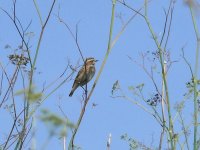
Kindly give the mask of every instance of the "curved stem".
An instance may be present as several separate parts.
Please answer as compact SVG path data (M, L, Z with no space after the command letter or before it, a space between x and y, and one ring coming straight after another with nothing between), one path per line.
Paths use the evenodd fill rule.
M193 149L196 150L197 150L197 145L198 145L197 141L198 129L198 104L197 100L198 96L197 87L198 69L199 63L199 55L200 41L200 37L197 26L196 19L195 19L193 10L191 5L189 6L192 19L193 24L196 37L197 44L196 47L196 58L194 72L194 79L193 77L194 83L194 88L193 86L194 94L194 138L193 145L194 145Z
M82 109L77 123L71 138L68 149L70 150L70 149L74 150L74 141L75 137L80 125L84 115L88 102L90 99L94 90L100 76L103 70L109 55L111 50L111 44L113 28L114 24L114 20L115 8L116 0L113 0L112 3L112 13L111 18L110 29L108 45L107 51L106 53L103 61L99 71L93 85L91 90L87 98L84 103L84 105Z

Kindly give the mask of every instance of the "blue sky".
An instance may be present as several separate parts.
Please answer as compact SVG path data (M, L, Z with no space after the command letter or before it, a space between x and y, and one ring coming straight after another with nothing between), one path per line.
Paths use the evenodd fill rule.
M145 85L144 89L146 99L156 93L152 83L142 69L132 62L128 57L129 56L138 62L141 62L140 53L148 51L152 52L156 50L156 46L152 39L146 24L142 18L137 15L128 26L113 48L90 101L75 140L75 144L81 146L83 150L101 150L106 148L106 141L110 132L112 135L112 149L128 149L128 144L119 138L126 133L131 137L143 142L149 146L157 146L161 128L153 117L128 101L121 99L111 98L111 91L114 81L119 80L121 87L129 97L135 98L128 89L129 86L135 86L144 83ZM36 66L37 70L34 79L34 84L38 90L42 90L43 83L47 85L59 77L66 67L69 59L71 65L75 66L78 61L81 63L81 57L73 40L65 26L59 22L56 16L60 6L60 17L69 25L74 33L78 22L78 41L84 56L85 57L94 57L100 61L95 65L98 72L107 48L112 4L110 0L87 0L83 1L73 0L57 0L50 19L47 25L42 41ZM171 59L178 62L174 63L171 68L168 76L170 100L173 105L182 98L186 91L185 84L191 77L188 69L181 56L181 48L185 45L185 55L194 67L195 49L195 35L189 10L183 1L177 1L175 6L170 38L167 48L171 54ZM40 109L47 109L61 116L63 116L58 107L59 103L65 113L72 122L76 122L79 115L81 106L80 101L82 97L82 89L80 88L74 93L73 97L68 97L73 81L66 83L43 103ZM17 0L16 14L23 26L27 26L31 20L32 22L28 32L34 32L34 36L30 39L31 51L31 55L35 54L36 45L39 37L40 29L40 23L33 2L24 0ZM0 60L5 66L9 62L7 56L12 53L12 50L4 50L5 45L8 44L15 49L20 43L20 38L14 26L7 16L0 10L0 20L1 24L0 33L0 45L1 51ZM160 39L164 24L164 13L163 8L167 9L169 2L168 0L154 0L149 4L148 15L158 39ZM113 35L115 37L122 27L122 21L117 16L121 15L124 22L133 14L130 10L117 3L115 18ZM40 114L39 109L36 113L36 149L40 149L49 135L45 125L37 119ZM0 110L0 120L6 120L0 127L0 138L7 130L9 131L11 125L8 113L4 110ZM51 4L51 0L46 1L38 1L38 5L41 11L43 20L45 19L49 10ZM62 140L55 136L49 142L45 149L62 149ZM0 1L0 7L12 13L12 0ZM133 8L138 9L143 5L143 1L136 1L126 0ZM188 110L186 110L187 117L191 117L192 113L189 109L193 102L188 102ZM10 63L7 68L9 75L12 75L13 67ZM158 74L156 80L161 88L161 79ZM20 80L14 91L20 90ZM88 84L90 90L93 80ZM98 104L94 109L92 103ZM71 135L69 130L68 140ZM58 84L65 78L63 78L56 84ZM19 98L20 104L23 100ZM71 70L69 69L67 73L69 74ZM176 111L173 110L173 116Z

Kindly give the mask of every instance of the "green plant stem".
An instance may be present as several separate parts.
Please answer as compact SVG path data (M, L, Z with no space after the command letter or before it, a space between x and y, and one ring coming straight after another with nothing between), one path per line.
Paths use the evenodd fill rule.
M173 150L175 150L175 143L173 137L174 133L173 129L173 125L171 113L171 110L169 97L168 88L166 77L166 75L164 67L164 62L162 52L163 52L158 41L156 36L150 23L147 16L147 0L145 0L145 14L144 18L146 22L155 43L159 51L159 56L162 72L162 76L164 84L166 98L168 114L169 124L169 133L171 148Z
M199 52L200 40L200 36L198 30L196 21L192 7L192 5L189 5L191 15L194 29L196 37L197 44L196 47L196 59L194 71L194 79L193 77L194 83L194 90L193 88L194 92L194 138L193 145L194 145L193 149L196 150L197 150L197 145L198 145L197 141L198 129L198 104L197 100L198 96L197 87L198 69L199 63Z
M145 19L148 25L150 31L156 44L158 49L159 49L159 56L162 72L162 76L164 83L165 91L167 106L168 113L169 125L169 133L171 146L172 150L175 150L174 146L173 137L173 125L171 113L170 101L169 98L168 87L166 79L166 75L164 70L164 66L163 62L164 63L162 54L162 50L153 31L151 26L147 18L145 17L147 19Z
M31 66L30 77L29 83L28 98L32 91L31 90L33 84L33 80L34 72L35 68L38 55L40 47L40 46L42 39L45 28L49 19L55 3L56 1L57 0L53 0L53 2L51 6L50 10L44 24L42 25L40 34L37 46L36 51L34 58L33 65ZM29 100L27 100L24 113L25 113L25 117L24 122L21 133L20 134L19 139L15 147L15 150L19 149L20 150L21 150L23 145L24 139L23 139L25 135L27 123L30 117L29 116L29 107L30 105ZM38 14L41 20L41 16L39 10L37 6L37 2L36 4L34 0L34 3Z
M113 28L114 24L114 20L115 8L116 0L113 0L112 3L112 11L110 27L109 39L108 44L107 51L105 55L104 59L102 63L99 71L93 85L91 90L87 98L84 103L84 105L81 111L81 113L79 117L78 121L74 130L72 137L71 137L69 145L68 150L72 149L73 150L74 148L74 141L75 137L80 125L86 109L87 104L90 99L93 92L95 88L99 78L103 70L109 55L111 50L111 44Z
M188 137L187 132L188 132L186 127L185 126L184 120L182 114L182 112L179 112L179 115L181 123L183 129L183 133L185 138L185 142L188 150L190 150L188 141Z
M168 88L166 78L166 74L164 70L164 61L163 56L164 58L162 51L163 53L163 51L160 44L159 43L156 36L150 23L147 16L148 13L147 13L148 0L144 0L144 4L145 10L144 15L130 7L131 6L129 6L125 4L127 3L123 2L118 1L122 4L133 11L140 15L145 21L149 29L155 43L159 51L159 57L162 71L162 75L165 92L167 105L168 116L169 122L169 129L168 131L170 139L171 149L174 150L175 150L175 142L173 138L174 133L173 128L173 123L171 114L171 110L169 98Z
M43 26L43 23L41 15L39 8L37 4L37 1L35 0L33 0L34 4L35 7L40 21L41 26Z
M162 117L163 127L161 128L163 128L161 133L159 145L159 150L163 149L162 148L163 137L164 135L166 125L166 121L165 117L166 119L165 114L165 105L164 100L165 90L163 89L165 89L163 81L162 82L162 96L161 103ZM166 65L164 62L164 71L166 74Z

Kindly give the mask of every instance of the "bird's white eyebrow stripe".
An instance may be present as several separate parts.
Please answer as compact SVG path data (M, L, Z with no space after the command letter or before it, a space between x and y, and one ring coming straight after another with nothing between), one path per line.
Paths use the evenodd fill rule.
M87 62L96 60L93 58L89 58L85 60L87 61Z

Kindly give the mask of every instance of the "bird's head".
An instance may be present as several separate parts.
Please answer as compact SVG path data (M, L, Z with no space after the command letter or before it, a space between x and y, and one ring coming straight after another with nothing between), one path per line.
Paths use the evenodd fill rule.
M85 63L87 65L95 65L95 63L99 60L96 60L92 57L88 57L90 58L86 58Z

